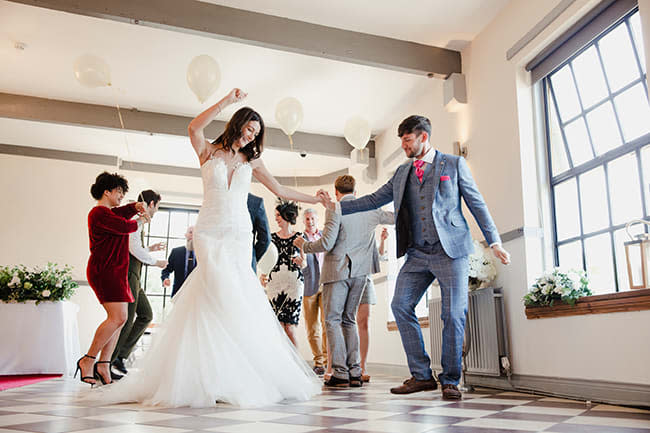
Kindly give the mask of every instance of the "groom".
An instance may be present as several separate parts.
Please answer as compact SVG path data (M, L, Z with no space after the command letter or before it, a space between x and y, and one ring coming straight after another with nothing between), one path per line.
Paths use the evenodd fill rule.
M325 192L319 192L321 200L329 209L339 209L342 215L375 209L393 201L396 216L397 246L397 257L408 255L399 273L391 306L398 327L412 377L399 386L391 389L393 394L409 394L414 392L438 389L432 374L430 358L426 352L420 326L414 308L435 278L441 286L443 331L442 336L442 373L438 376L442 389L443 400L458 400L463 397L457 387L461 374L461 357L468 298L468 256L474 249L470 231L461 209L461 197L466 203L494 254L504 264L510 263L509 253L502 248L498 232L485 203L474 181L464 158L439 152L430 146L431 124L426 117L414 115L404 119L397 129L406 157L414 159L401 165L390 180L375 192L358 199L333 203Z

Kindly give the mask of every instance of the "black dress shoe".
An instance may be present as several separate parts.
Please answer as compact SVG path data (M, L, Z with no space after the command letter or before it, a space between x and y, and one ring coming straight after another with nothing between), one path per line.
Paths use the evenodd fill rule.
M325 374L325 370L324 367L320 366L315 366L313 369L314 373L319 376L321 376Z
M114 381L118 381L125 376L122 375L117 373L116 373L111 370L111 379Z
M345 388L349 386L349 381L347 380L341 379L334 376L331 376L328 380L324 382L325 386L332 387L341 388Z
M350 383L349 381L350 387L362 387L363 383L362 378L360 377L350 377Z
M122 358L118 357L112 362L112 366L116 369L121 373L125 374L129 373L125 366Z

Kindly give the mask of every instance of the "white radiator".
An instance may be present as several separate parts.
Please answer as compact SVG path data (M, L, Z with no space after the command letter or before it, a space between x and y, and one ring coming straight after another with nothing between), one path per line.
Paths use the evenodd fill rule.
M469 298L465 337L465 346L466 350L464 372L476 375L495 376L509 375L510 371L508 339L501 288L486 288L469 293ZM441 299L429 299L429 317L432 369L437 372L442 372L441 359L442 333L443 323L441 317Z

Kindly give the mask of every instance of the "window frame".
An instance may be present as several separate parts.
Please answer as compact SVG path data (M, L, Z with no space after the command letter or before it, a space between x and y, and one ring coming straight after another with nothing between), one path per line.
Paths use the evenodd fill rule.
M635 156L641 197L642 218L650 221L650 204L646 202L645 186L650 179L644 179L642 154L642 149L650 145L650 132L626 143L618 111L614 102L614 98L640 83L645 91L646 98L648 98L647 72L643 72L639 50L629 19L639 11L637 6L614 23L607 29L555 68L542 79L542 107L544 115L544 133L550 194L550 205L552 217L550 223L553 240L553 258L555 267L559 265L559 247L576 241L580 242L582 268L586 269L587 262L586 257L585 240L608 233L613 268L614 292L620 292L618 273L627 271L617 266L615 232L625 227L625 223L613 225L612 210L611 185L608 170L608 164L628 154ZM625 27L631 42L640 78L634 80L612 93L609 78L605 69L599 43L604 37L622 25ZM603 167L609 223L607 227L585 234L581 191L580 176L598 167ZM585 109L571 62L591 47L595 47L607 90L607 96ZM579 227L579 235L558 241L555 191L557 186L571 179L575 179L578 203ZM587 114L607 103L611 104L622 145L597 156L592 137L586 118ZM580 113L565 120L561 117L551 77L565 66L568 66L580 107ZM588 161L577 166L573 164L565 132L565 127L580 118L584 119L590 148L595 157ZM554 176L551 137L551 117L549 109L554 111L562 142L557 146L563 146L569 169Z
M148 247L151 243L151 239L154 239L156 243L161 241L165 243L165 258L166 260L171 252L169 245L170 239L175 240L184 238L174 237L170 237L171 216L172 212L184 212L188 214L199 214L199 208L189 207L180 207L160 204L158 212L164 211L170 213L167 222L166 235L164 236L151 235L151 224L147 224L145 235L145 246ZM161 282L162 289L162 293L146 293L148 299L158 298L162 298L162 311L163 317L167 303L171 298L171 285L169 288L162 285ZM141 287L146 288L148 279L150 277L149 272L150 266L145 266L141 276ZM156 278L152 274L151 278Z

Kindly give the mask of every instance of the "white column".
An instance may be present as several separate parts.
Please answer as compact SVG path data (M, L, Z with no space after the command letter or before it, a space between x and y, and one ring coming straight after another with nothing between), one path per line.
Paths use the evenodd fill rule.
M650 0L638 0L639 11L642 30L644 45L645 56L646 66L646 71L650 71ZM646 80L648 83L648 75L646 75ZM650 85L646 86L650 89Z

